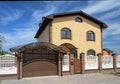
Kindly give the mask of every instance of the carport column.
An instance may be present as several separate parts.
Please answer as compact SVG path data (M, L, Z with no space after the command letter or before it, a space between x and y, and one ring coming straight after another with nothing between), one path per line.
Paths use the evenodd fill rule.
M100 53L97 54L98 58L98 69L100 73L102 70L102 54Z
M74 56L71 52L70 54L70 74L73 75L74 73Z
M15 51L15 56L17 56L17 76L19 80L20 78L19 79L20 68L20 53L16 52Z
M23 70L22 69L23 65L22 67L23 63L23 53L20 53L19 66L19 79L23 78L22 77L22 72Z
M62 76L62 58L63 54L59 52L58 61L58 75L61 76Z
M113 58L113 67L114 71L116 71L117 63L116 65L117 59L116 54L112 54Z
M84 53L80 53L80 57L81 65L81 72L82 74L85 73L85 54Z

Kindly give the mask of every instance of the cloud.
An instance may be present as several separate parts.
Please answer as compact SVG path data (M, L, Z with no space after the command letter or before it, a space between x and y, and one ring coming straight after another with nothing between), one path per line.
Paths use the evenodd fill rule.
M3 46L5 48L3 49L8 49L12 47L14 47L20 45L26 44L29 43L37 41L34 39L34 36L37 30L36 30L32 28L19 28L17 29L13 29L13 33L3 33L4 38L5 36L6 41Z
M92 3L88 5L89 6L85 8L82 10L90 14L94 14L103 12L108 11L116 7L119 7L120 6L120 2L117 1L119 0L105 0L107 1L103 0L104 1L98 1L94 4ZM114 5L114 3L115 3L115 4ZM92 4L92 5L91 6L91 4Z
M31 20L27 21L24 25L23 23L23 28L16 28L12 29L11 33L9 32L3 33L4 37L5 37L7 42L5 43L4 44L4 49L8 49L12 47L25 44L33 42L36 42L36 38L35 40L34 37L37 31L38 27L38 25L43 15L44 15L44 16L52 13L56 11L56 9L55 5L52 5L48 4L44 7L46 8L42 10L33 9L35 8L25 7L27 11L31 11L32 12L30 16L32 17L28 18ZM6 16L6 18L4 17L3 16L1 20L2 22L0 23L4 24L7 24L9 22L14 21L20 18L21 16L22 18L23 13L18 11L17 9L16 11L13 11L15 12L11 14ZM54 4L56 3L51 3Z
M22 11L16 10L13 12L14 11L9 11L11 12L7 14L3 14L6 16L2 16L0 15L1 19L0 17L1 24L8 24L10 22L15 21L22 17L24 13L29 13L29 17L26 23L24 23L22 28L16 28L12 30L14 31L8 33L4 33L5 38L7 39L8 43L5 43L4 45L6 49L12 47L19 45L26 44L26 43L35 42L34 36L38 29L38 25L40 22L42 18L42 16L45 16L53 13L60 12L64 12L76 10L81 10L79 9L83 8L83 11L92 15L95 14L99 15L100 20L101 20L107 23L109 27L105 30L103 32L103 37L105 40L103 41L107 43L103 44L106 46L113 45L111 40L111 42L110 42L106 40L108 37L112 35L115 36L120 34L119 23L120 22L115 22L112 20L110 22L110 18L111 19L117 18L119 15L120 10L119 9L115 10L114 9L120 6L120 2L118 2L118 0L104 0L100 1L89 1L87 5L85 6L76 6L75 4L81 2L74 1L76 2L72 1L68 2L69 1L43 1L44 6L42 8L44 9L40 9L40 7L30 7L29 5L22 7L25 9ZM114 39L119 40L119 37L114 37ZM112 48L117 46L111 46ZM97 15L96 17L98 17Z
M36 22L40 21L43 16L46 16L54 12L55 12L56 8L52 5L53 6L47 6L45 10L44 11L40 10L37 10L33 12L32 17L33 19L34 17L34 21L38 21ZM47 10L50 8L52 10ZM48 9L48 7L49 7L49 8Z
M15 10L13 11L12 9L7 11L5 13L5 10L3 15L0 15L0 24L6 25L7 24L16 20L17 20L23 16L23 11L19 10Z
M120 9L116 9L118 10L110 11L106 13L102 16L99 18L102 20L107 20L107 21L111 20L114 21L112 19L116 18L120 16Z
M103 44L104 45L103 48L108 48L112 50L118 55L120 55L120 45L119 47L120 43L119 45L115 43L114 43L111 41L104 41Z
M28 6L24 6L25 10L24 8L25 13L24 11L25 14L27 11L31 12L29 16L30 16L29 20L25 23L24 23L22 28L12 28L11 33L9 32L3 33L3 34L7 41L8 42L4 43L4 49L8 49L12 47L25 44L33 42L36 42L36 38L35 40L34 37L38 29L38 25L43 15L44 16L48 15L52 13L53 13L58 10L57 7L54 6L58 5L54 3L56 2L53 3L52 1L52 4L51 2L47 2L47 3L44 9L41 10L39 9L32 8ZM10 14L12 15L7 16L5 20L3 21L2 19L2 23L6 23L6 24L11 21L14 21L20 18L21 16L22 18L23 13L16 10L15 13ZM62 1L61 3L63 3ZM49 3L50 3L51 3L50 5ZM8 18L9 16L9 20Z
M110 22L108 26L110 26L105 30L103 32L103 38L107 38L108 36L115 35L120 35L120 27L119 29L120 23L119 22L117 23ZM116 38L115 36L114 38Z
M42 10L34 10L32 16L32 18L35 18L31 20L37 21L37 22L41 20L43 16L47 16L48 15L59 11L60 10L59 7L61 4L65 3L65 1L57 2L59 1L45 1L44 3L46 4L44 9ZM44 11L43 12L43 10L44 10Z

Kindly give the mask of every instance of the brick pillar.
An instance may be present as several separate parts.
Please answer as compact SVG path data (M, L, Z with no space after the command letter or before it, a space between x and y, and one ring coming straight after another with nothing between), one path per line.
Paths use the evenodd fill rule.
M100 73L102 70L102 54L100 53L97 54L98 58L98 69Z
M20 79L19 77L20 69L19 70L20 66L20 53L16 52L15 51L15 56L17 56L17 78Z
M17 75L18 79L20 79L20 75L19 77L20 73L20 59L21 58L17 57L17 65L18 63L17 70Z
M74 73L74 56L71 52L70 54L70 74L73 75Z
M116 71L117 65L116 61L117 63L117 59L116 54L112 54L113 58L113 67L114 71Z
M62 76L62 58L63 54L59 52L58 59L58 75L61 76Z
M85 54L84 53L80 53L80 57L81 65L81 72L82 74L85 73Z
M19 71L18 75L19 73L19 78L17 79L21 79L23 74L22 75L23 71L23 68L22 70L23 66L23 53L20 54L19 63Z

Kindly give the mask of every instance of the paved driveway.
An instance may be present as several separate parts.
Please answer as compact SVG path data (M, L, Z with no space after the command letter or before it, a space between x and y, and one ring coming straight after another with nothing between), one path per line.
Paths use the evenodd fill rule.
M95 73L91 73L89 74L84 74L70 75L59 77L61 76L50 76L38 77L24 78L20 80L14 79L10 80L6 80L2 81L2 84L120 84L120 76L116 76L105 74Z

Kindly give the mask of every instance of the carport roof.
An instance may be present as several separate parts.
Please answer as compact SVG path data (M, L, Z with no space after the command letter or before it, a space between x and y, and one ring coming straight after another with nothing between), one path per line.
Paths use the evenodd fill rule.
M18 46L11 48L10 49L11 52L22 52L26 50L38 49L42 47L46 47L51 50L58 51L59 52L66 53L62 48L58 47L58 46L51 43L45 42L34 42L36 43L31 43L19 46Z

